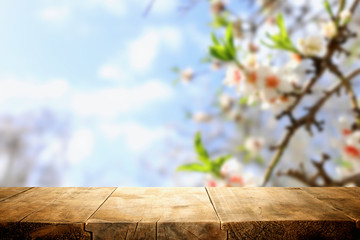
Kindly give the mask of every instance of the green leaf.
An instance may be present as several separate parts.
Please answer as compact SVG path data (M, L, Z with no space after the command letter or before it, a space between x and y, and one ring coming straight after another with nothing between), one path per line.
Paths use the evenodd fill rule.
M236 49L234 44L233 29L233 24L231 23L229 24L228 25L225 34L225 41L226 47L228 51L228 52L232 57L234 60L236 57Z
M326 10L331 17L333 17L334 16L332 10L331 6L328 0L324 0L324 2L323 3Z
M264 42L266 41L260 40L260 43L267 47L272 49L276 49L277 47L275 45L271 45L271 44Z
M211 38L215 46L216 45L220 45L220 44L214 32L211 33Z
M209 56L205 56L207 57L203 57L200 61L200 63L211 63L212 62L212 58Z
M231 155L224 155L226 156L222 156L218 158L213 161L214 165L215 165L221 168L224 163L232 157Z
M181 70L177 67L175 66L171 68L171 71L175 73L180 73Z
M238 102L239 105L247 105L248 101L248 97L244 96L246 97L241 97Z
M221 173L220 173L222 165L229 159L233 156L229 155L225 155L227 156L222 156L213 161L212 160L212 165L211 172L214 176L219 177L221 177Z
M210 23L210 24L213 28L217 28L224 27L228 25L228 18L227 20L228 14L223 14L219 16L216 16L213 21L213 22Z
M172 85L175 86L180 82L180 78L177 78L172 81Z
M336 163L340 166L346 169L350 169L354 167L353 166L352 163L344 160L344 159L340 157L336 159Z
M207 165L203 165L198 163L192 163L188 164L182 165L177 168L177 171L187 171L204 172L210 172L211 170L211 166Z
M225 47L218 45L214 45L216 46L211 46L209 47L210 55L215 58L221 60L225 61L229 61L232 60L232 56L228 54L228 53Z
M194 116L193 115L189 110L186 109L185 108L184 113L186 119L190 119Z
M259 155L255 157L255 160L258 164L263 165L264 163L264 159L260 156Z
M346 0L341 0L340 3L340 11L341 11L345 8L346 2Z
M262 44L270 48L275 49L280 49L289 51L297 53L298 51L294 45L293 44L287 32L285 22L283 17L280 13L277 18L277 24L279 28L279 33L277 34L272 35L268 33L266 33L266 37L271 41L271 44L261 41Z
M280 32L280 36L284 39L286 39L288 36L285 24L284 19L282 14L278 14L277 18L277 22Z
M244 146L246 145L239 145L237 148L238 151L241 152L247 152L248 151L246 147Z
M244 158L244 162L247 164L251 162L252 158L251 152L247 151L246 150Z
M234 43L233 42L233 24L232 23L228 24L228 25L226 29L225 36L225 40L227 45L233 47Z
M198 156L198 159L202 162L206 164L210 164L211 162L209 155L207 151L203 145L201 137L201 133L199 132L197 132L194 139L194 147Z

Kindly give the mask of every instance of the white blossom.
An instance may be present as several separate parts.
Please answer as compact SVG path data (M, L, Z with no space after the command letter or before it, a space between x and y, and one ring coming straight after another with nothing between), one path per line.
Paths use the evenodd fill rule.
M344 24L346 24L351 20L352 16L352 12L351 14L350 10L346 9L346 10L341 11L339 15L340 19L340 23L343 25Z
M338 121L340 130L342 135L346 137L347 136L352 133L350 121L348 117L341 115L343 116L339 116Z
M196 122L200 123L203 122L207 122L211 121L212 118L211 115L208 114L204 112L197 112L193 114L192 119Z
M245 58L244 65L247 69L255 70L258 66L258 64L257 60L256 55L252 54L250 54Z
M180 74L180 78L182 82L187 84L188 83L192 81L194 77L194 72L192 68L187 68L183 70L182 70Z
M223 82L226 86L233 87L231 86L236 86L240 85L241 82L244 81L244 74L242 70L241 70L237 67L233 65L231 65L227 67L226 74L225 78Z
M299 46L300 50L304 55L309 56L317 56L321 55L324 51L324 42L322 38L323 37L315 36L308 36L307 38L303 39L299 39Z
M321 30L323 35L327 38L331 39L337 35L337 28L336 24L332 21L328 21L330 22L323 23L321 26Z
M226 179L215 177L214 176L210 174L206 174L205 177L205 183L207 187L225 187L227 186L227 182Z
M234 99L230 96L227 94L222 94L221 96L220 94L219 101L220 107L226 111L228 111L232 106L234 102Z
M260 137L249 137L245 140L245 144L244 145L247 150L251 153L251 155L255 156L259 155L260 151L263 149L265 141L264 138Z

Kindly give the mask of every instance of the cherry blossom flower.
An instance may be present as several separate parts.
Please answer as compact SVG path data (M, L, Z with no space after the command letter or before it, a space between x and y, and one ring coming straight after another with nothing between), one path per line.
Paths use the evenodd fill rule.
M327 38L331 39L337 35L337 28L336 24L332 21L328 21L330 22L323 23L321 26L321 30L323 35Z
M345 142L343 148L343 154L344 160L348 161L352 164L354 169L360 169L360 131L358 130L346 135L345 140Z
M217 70L221 69L222 65L222 62L221 62L217 60L213 60L211 65L211 69L216 71Z
M245 140L245 144L244 145L246 149L250 152L252 156L256 156L259 155L260 151L263 149L265 141L264 142L264 138L260 137L249 137Z
M221 177L215 177L214 175L210 174L205 175L205 180L206 186L211 187L249 187L258 185L256 175L244 171L243 165L235 158L231 158L226 162L222 166L220 171Z
M235 122L238 123L242 122L243 118L242 114L238 111L238 110L234 109L230 111L229 114L229 118Z
M220 0L214 0L211 2L210 9L212 14L214 15L218 15L222 13L225 9L226 6L224 2Z
M197 112L193 114L192 119L196 122L200 123L203 122L207 122L211 121L212 118L211 115L208 114L203 112Z
M351 14L350 10L346 9L346 10L341 11L339 15L340 19L340 23L343 25L348 23L351 20L352 16L352 12Z
M234 99L230 96L227 94L221 94L219 98L219 102L221 109L225 110L223 111L228 111L232 107L234 103Z
M205 183L207 187L223 187L227 186L227 182L226 180L221 178L216 177L212 176L214 175L209 174L205 175Z
M349 119L344 116L340 116L338 120L341 133L344 137L345 137L351 134L352 132L350 123Z
M226 74L225 78L223 82L226 86L233 87L231 86L236 86L240 85L241 82L244 81L244 74L242 70L237 67L233 65L231 65L227 67Z
M194 72L192 68L187 68L183 70L182 70L180 74L180 78L182 82L186 84L192 81L194 77Z
M324 51L324 42L321 36L309 36L305 39L299 39L299 46L300 50L304 55L309 56L317 56L321 55Z
M247 69L256 70L257 66L258 68L258 64L257 60L256 55L252 54L250 54L245 58L244 65Z

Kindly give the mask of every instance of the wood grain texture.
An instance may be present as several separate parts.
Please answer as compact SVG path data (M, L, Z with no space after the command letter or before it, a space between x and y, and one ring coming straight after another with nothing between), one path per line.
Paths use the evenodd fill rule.
M315 198L297 188L207 188L210 197L220 219L222 229L229 231L229 239L358 239L359 237L354 221L343 213L327 205Z
M91 239L91 234L84 231L84 223L96 210L114 190L116 188L34 188L22 194L1 202L0 207L0 236L6 236L6 239Z
M86 230L92 232L94 239L226 239L226 231L220 231L220 223L210 202L207 194L204 188L118 188L104 204L86 223Z
M360 188L358 187L345 188L341 187L332 187L328 188L302 188L302 190L306 192L330 206L342 212L348 216L356 221L357 228L360 228Z
M0 187L0 201L4 200L11 197L22 193L30 189L30 187Z
M0 188L0 194L3 198L0 202L0 239L360 239L359 229L360 209L360 188L27 188Z

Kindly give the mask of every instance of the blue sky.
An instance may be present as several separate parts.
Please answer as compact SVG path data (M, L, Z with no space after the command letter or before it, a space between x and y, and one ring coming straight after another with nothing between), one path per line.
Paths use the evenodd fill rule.
M170 179L142 177L141 164L136 160L145 152L160 158L159 152L166 137L176 133L169 131L167 125L184 120L184 106L189 104L188 99L192 92L182 86L174 88L171 84L174 76L170 69L174 64L184 68L192 65L199 66L199 59L205 55L208 42L208 29L206 25L210 18L207 3L203 1L185 15L181 15L178 10L180 1L157 0L151 11L146 17L142 16L148 2L143 0L129 1L106 0L50 1L41 0L35 1L11 0L13 1L0 1L0 87L1 91L0 104L0 114L5 115L20 116L25 112L47 109L61 116L67 116L71 124L67 152L63 155L68 164L61 171L63 185L85 186L118 185L126 186L163 185L173 185ZM43 164L52 164L47 161L39 161L38 168ZM38 184L35 179L28 184Z

